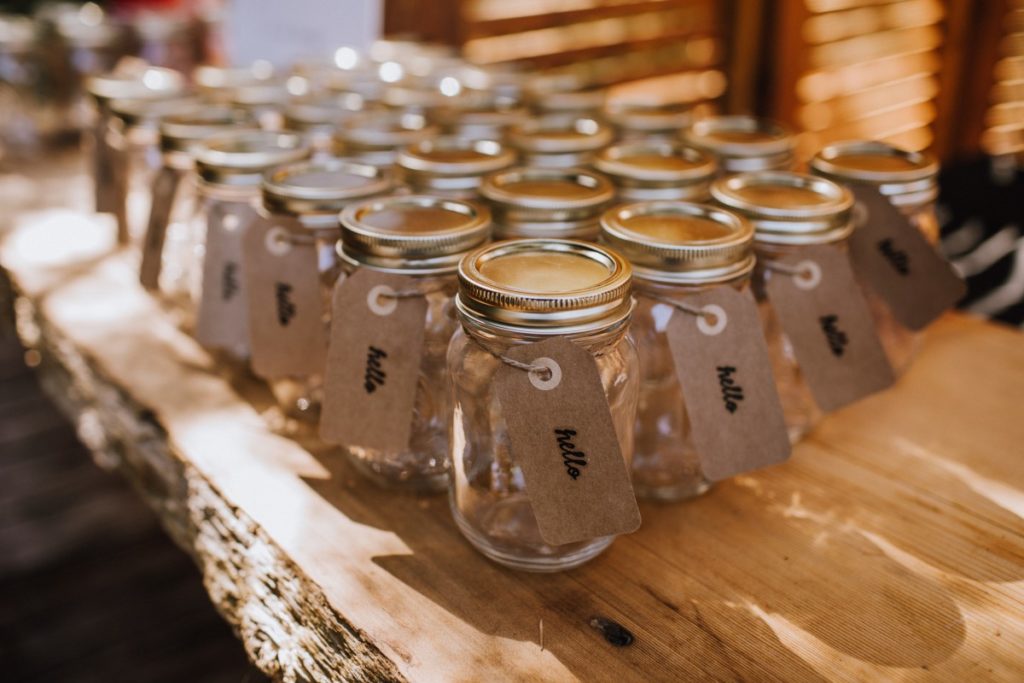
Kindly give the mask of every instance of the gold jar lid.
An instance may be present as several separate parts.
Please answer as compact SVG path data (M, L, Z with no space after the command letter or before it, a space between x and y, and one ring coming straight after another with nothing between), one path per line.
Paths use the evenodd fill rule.
M623 102L624 103L608 103L605 112L606 118L617 128L625 134L658 135L668 135L675 136L693 122L693 108L691 104L680 103L662 104L651 104Z
M714 158L700 150L665 140L640 140L615 144L599 152L593 164L596 169L617 181L680 184L684 185L708 182L715 176L717 168Z
M595 151L610 144L613 139L613 132L609 127L592 118L580 118L575 116L553 114L530 119L510 129L508 135L509 142L522 152L532 154L569 154L581 152Z
M343 122L360 113L368 111L383 111L382 106L369 102L357 93L343 93L321 95L291 102L284 108L284 121L287 128L294 130L311 131L321 129L328 129L332 131Z
M488 175L481 184L481 194L496 207L522 215L555 220L568 216L594 215L603 210L614 198L614 189L609 180L600 174L577 168L562 169L537 167L516 167Z
M165 117L186 114L201 107L202 103L198 98L191 96L176 96L171 98L149 99L114 99L109 102L109 109L112 114L123 122L126 127L155 126Z
M845 239L853 230L851 216L854 198L849 190L827 179L800 173L781 171L764 171L755 173L745 173L718 179L711 186L712 197L717 203L747 218L754 226L757 243L784 245L801 245L830 243Z
M103 104L115 99L135 100L152 99L164 99L179 96L187 90L186 81L181 73L168 68L134 65L129 68L116 70L106 74L92 76L87 79L86 86L88 92Z
M473 321L511 331L525 331L536 334L564 334L598 330L628 320L633 307L631 292L631 267L624 258L610 249L589 243L567 240L527 239L500 242L485 246L467 255L459 265L460 290L455 303L461 314Z
M637 277L646 280L688 284L725 282L746 275L753 269L755 261L753 253L754 229L747 220L733 213L714 206L678 201L656 201L629 204L616 207L606 212L601 219L601 241L623 254L633 266Z
M935 201L938 194L937 178L939 167L937 160L930 153L908 151L881 141L848 141L829 145L817 153L810 162L811 173L842 183L872 185L898 206L917 206Z
M436 137L439 131L421 115L397 112L367 112L353 116L342 124L337 135L338 140L343 144L346 150L360 151L391 150L407 146L425 139Z
M776 122L744 115L710 117L697 121L684 132L684 139L691 145L708 152L717 158L722 171L729 173L770 170L786 170L792 166L796 141L792 131Z
M453 272L463 254L488 240L490 231L490 214L487 208L472 202L422 195L396 195L362 201L348 206L341 213L341 255L350 262L379 269L414 274Z
M224 105L198 105L185 111L170 114L162 118L159 125L161 149L165 152L192 152L200 142L214 135L228 132L236 126L247 127L255 125L244 111Z
M271 212L297 215L320 214L336 215L352 202L388 192L392 187L392 181L389 173L376 167L340 159L325 159L314 161L303 161L274 167L263 174L262 189L264 206ZM336 221L332 220L332 227L336 227Z
M246 130L220 134L207 138L196 148L195 155L197 171L201 180L212 185L252 187L258 187L265 171L275 166L302 160L310 156L312 150L300 135L292 133L279 133L255 130Z
M473 175L478 176L508 168L515 162L515 154L498 142L482 140L471 140L454 137L443 137L429 140L424 140L403 149L398 156L398 164L407 175L420 176L441 176L456 177Z

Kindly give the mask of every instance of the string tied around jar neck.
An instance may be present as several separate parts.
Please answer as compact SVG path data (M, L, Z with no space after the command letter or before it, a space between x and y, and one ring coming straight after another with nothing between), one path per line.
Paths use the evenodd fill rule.
M809 290L813 289L821 282L822 274L820 265L813 260L807 259L797 263L796 266L772 260L762 260L758 263L767 270L791 277L796 285L802 289Z

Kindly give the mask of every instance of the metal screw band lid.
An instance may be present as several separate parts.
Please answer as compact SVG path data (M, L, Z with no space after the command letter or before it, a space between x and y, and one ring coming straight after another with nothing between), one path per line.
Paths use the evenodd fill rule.
M454 270L460 258L468 251L485 242L490 235L490 214L486 207L471 202L424 195L404 195L375 198L348 205L340 214L342 256L351 262L380 269L419 273L434 273Z
M275 167L264 173L262 187L264 206L271 212L297 215L320 214L336 214L352 202L388 192L393 187L390 173L372 166L339 159L323 160L298 162Z
M754 226L757 243L789 245L825 244L845 239L853 230L851 216L854 199L849 190L827 179L800 173L780 171L766 171L755 173L745 173L718 179L711 186L712 197L718 204L747 218Z
M665 140L642 140L615 144L599 152L593 164L596 169L612 178L617 184L654 183L689 184L710 182L717 170L717 165L713 157L702 151Z
M580 118L570 115L552 114L528 120L510 129L508 135L509 143L521 151L536 154L558 154L597 150L611 143L613 139L613 132L609 127L591 118Z
M186 91L186 83L182 74L171 69L159 67L134 67L91 77L86 82L87 91L99 101L104 104L114 99L132 99L136 100L169 98L181 95Z
M607 211L601 219L601 241L624 255L632 264L637 277L647 280L688 283L709 283L727 281L746 275L754 266L753 246L754 230L748 221L733 213L714 206L676 201L658 201L622 205Z
M159 125L161 149L166 152L191 152L196 148L197 144L214 135L225 133L237 126L251 126L255 125L244 111L221 105L198 105L188 110L168 115L162 118Z
M602 246L570 240L531 239L500 242L485 246L467 255L460 263L458 273L460 285L457 303L460 313L479 322L511 330L522 329L540 333L561 334L605 327L627 319L632 310L630 265L622 256Z
M380 113L376 112L367 112L354 116L343 123L336 136L346 149L356 151L388 150L400 148L438 135L439 130L420 115L397 112Z
M937 160L929 153L908 151L880 141L848 141L829 145L817 153L810 162L811 173L842 183L874 185L897 206L914 207L933 202L938 196L937 178L939 167Z
M398 158L398 165L409 175L455 176L482 175L504 169L512 165L516 159L514 153L499 143L492 141L478 141L452 137L444 137L435 139L421 141L402 150Z
M300 135L292 133L278 133L254 130L248 130L219 134L208 138L195 150L196 166L201 180L214 185L246 186L259 187L263 172L272 167L305 159L311 155L311 149Z
M792 166L796 141L792 132L782 124L749 116L719 116L698 120L683 133L688 144L708 152L717 157L722 170L727 173L735 173L766 170L784 170Z

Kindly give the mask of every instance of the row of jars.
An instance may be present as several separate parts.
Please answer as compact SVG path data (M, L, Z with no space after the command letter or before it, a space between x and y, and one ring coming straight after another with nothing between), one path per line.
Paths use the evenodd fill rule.
M553 547L542 539L494 392L494 378L510 348L555 336L571 338L594 355L624 457L630 462L637 495L658 500L680 500L701 494L711 485L699 466L681 387L673 374L664 327L672 308L660 302L720 286L751 292L756 297L790 437L797 440L821 416L764 290L773 273L756 264L820 244L841 245L855 228L852 193L831 179L875 184L925 229L932 227L935 165L930 158L877 143L855 143L824 149L811 164L816 176L768 169L722 176L715 167L730 163L705 152L661 142L628 143L604 149L598 161L610 175L583 168L510 167L481 176L476 201L432 194L397 194L390 170L357 159L317 158L301 135L244 130L195 140L210 131L168 116L161 125L161 138L179 190L192 186L198 191L199 209L178 240L169 234L163 250L164 295L202 343L259 366L247 315L236 298L247 286L242 237L246 231L277 228L268 250L281 243L309 251L309 269L316 272L324 348L307 373L265 376L286 413L316 423L365 475L382 485L420 491L448 490L458 528L484 555L510 566L541 571L568 568L593 557L613 541L606 537ZM402 277L407 294L425 299L423 338L407 448L386 450L349 443L325 425L331 413L330 364L338 320L332 320L332 298L360 270ZM623 147L643 144L635 164L664 181L657 168L700 167L685 179L685 196L631 195L632 190L663 190L644 185L644 173L614 173L634 160ZM875 308L880 331L899 329L879 305ZM890 350L905 353L904 337L891 337ZM400 154L414 157L423 146L413 144Z

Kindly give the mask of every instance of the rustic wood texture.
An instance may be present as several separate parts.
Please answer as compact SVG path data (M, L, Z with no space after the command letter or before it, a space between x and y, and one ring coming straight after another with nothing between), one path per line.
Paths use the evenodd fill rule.
M684 505L643 505L644 525L587 566L561 575L530 575L505 570L480 557L462 540L449 517L446 499L397 496L366 485L335 453L312 442L300 444L271 433L260 413L272 413L265 389L241 376L226 376L194 342L178 331L137 284L131 254L114 251L111 228L69 214L64 220L18 226L0 248L0 259L17 293L21 336L42 355L41 373L94 448L122 468L201 567L212 601L239 633L251 658L267 673L285 680L741 680L1018 680L1024 665L1024 419L1024 340L1018 332L959 316L947 316L930 331L918 362L896 387L830 417L796 450L790 463L722 484L701 499ZM635 634L633 644L616 648L589 625L594 617L614 620Z

